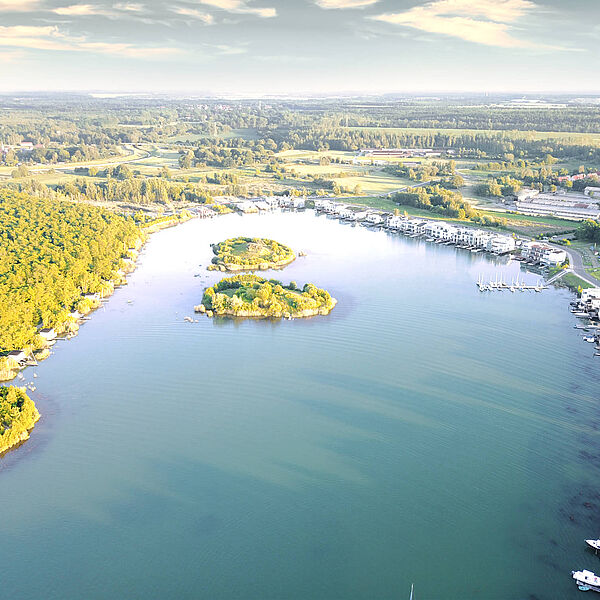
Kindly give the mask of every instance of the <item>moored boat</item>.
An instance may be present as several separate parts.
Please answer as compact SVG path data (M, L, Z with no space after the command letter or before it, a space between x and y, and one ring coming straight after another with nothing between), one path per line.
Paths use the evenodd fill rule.
M587 591L591 590L593 591L600 592L600 577L596 576L593 572L586 570L580 571L573 571L572 576L581 591Z
M587 545L589 546L595 550L600 550L600 539L592 540L594 539L587 539L589 540L585 540Z

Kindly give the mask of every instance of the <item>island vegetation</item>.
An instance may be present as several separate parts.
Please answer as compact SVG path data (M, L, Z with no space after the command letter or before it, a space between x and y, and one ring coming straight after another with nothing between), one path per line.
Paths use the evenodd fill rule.
M0 455L10 449L18 445L29 438L29 433L40 417L34 403L21 388L10 386L8 387L0 387Z
M196 307L196 312L205 312L210 316L226 316L264 318L294 318L328 314L338 302L325 290L308 283L300 290L294 281L284 286L282 282L273 279L269 280L253 274L243 274L226 278L205 290L202 304Z
M236 237L213 245L213 251L215 255L208 270L236 271L249 270L264 270L283 267L294 261L296 256L292 249L274 240L262 238Z

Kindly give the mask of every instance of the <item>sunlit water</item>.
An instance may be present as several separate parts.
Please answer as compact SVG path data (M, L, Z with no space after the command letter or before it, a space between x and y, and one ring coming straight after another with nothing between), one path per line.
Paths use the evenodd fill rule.
M0 460L0 597L10 599L405 599L414 581L418 600L578 598L569 572L577 567L600 571L599 559L584 549L583 538L600 536L598 359L574 328L567 292L553 289L540 293L480 293L474 285L479 275L517 277L519 264L337 222L308 213L224 217L189 223L154 235L130 279L71 341L58 342L53 356L38 367L34 397L43 415L29 442ZM340 303L328 317L278 322L214 320L198 316L199 323L183 322L217 274L205 271L212 255L209 244L236 235L269 236L308 254L274 276L328 288ZM520 273L533 284L538 276Z

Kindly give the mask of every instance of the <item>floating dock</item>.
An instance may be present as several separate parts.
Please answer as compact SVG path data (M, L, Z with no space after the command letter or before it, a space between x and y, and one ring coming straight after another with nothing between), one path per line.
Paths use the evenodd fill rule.
M503 278L493 280L485 281L481 274L476 284L481 292L490 291L508 291L512 292L521 291L529 291L540 292L548 288L548 286L543 284L542 279L535 285L527 284L517 278L509 283L505 282Z

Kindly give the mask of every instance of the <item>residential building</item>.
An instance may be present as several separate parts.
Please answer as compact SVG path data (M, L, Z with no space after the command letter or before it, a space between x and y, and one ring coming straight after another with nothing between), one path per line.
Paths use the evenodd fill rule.
M567 256L566 252L543 243L531 241L533 242L526 242L521 245L521 256L531 262L552 266L562 264L567 261Z

